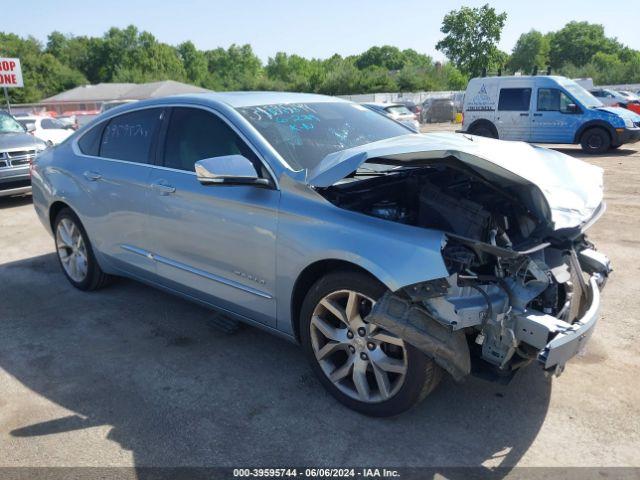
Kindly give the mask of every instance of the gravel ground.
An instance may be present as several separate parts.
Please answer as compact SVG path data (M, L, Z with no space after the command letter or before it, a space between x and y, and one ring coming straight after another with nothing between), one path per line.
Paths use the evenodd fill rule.
M538 368L526 368L507 387L474 379L458 384L446 379L434 393L417 408L395 419L373 419L360 416L336 403L313 376L299 347L248 326L229 336L210 326L210 311L126 279L102 291L88 294L76 291L65 281L53 253L53 242L37 219L29 198L0 200L0 466L235 466L341 465L406 466L640 466L640 389L637 379L640 363L638 328L640 301L640 154L637 147L621 149L606 156L584 157L576 147L561 150L604 167L608 211L590 233L596 245L611 256L615 270L603 296L602 317L585 354L573 360L560 378L546 379Z

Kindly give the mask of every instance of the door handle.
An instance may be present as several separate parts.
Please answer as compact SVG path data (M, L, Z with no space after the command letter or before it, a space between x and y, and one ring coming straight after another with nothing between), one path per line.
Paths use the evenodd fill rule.
M534 113L533 115L537 117L541 117L543 115L540 113Z
M523 117L527 117L530 115L527 113L520 113L520 116Z
M151 184L152 189L156 191L161 195L168 195L174 193L177 189L171 185L170 185L165 181L162 180L155 183Z
M82 174L87 180L92 181L96 181L101 179L102 175L96 172L92 171L86 171Z

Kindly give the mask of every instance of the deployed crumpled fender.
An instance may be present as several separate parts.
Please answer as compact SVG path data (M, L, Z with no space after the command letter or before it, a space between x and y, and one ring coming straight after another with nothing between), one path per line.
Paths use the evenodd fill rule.
M471 370L470 352L463 330L454 331L444 326L431 317L427 311L411 301L391 292L387 292L376 302L371 312L367 317L367 321L377 325L398 336L411 345L417 348L431 358L440 366L451 374L456 381L462 380Z

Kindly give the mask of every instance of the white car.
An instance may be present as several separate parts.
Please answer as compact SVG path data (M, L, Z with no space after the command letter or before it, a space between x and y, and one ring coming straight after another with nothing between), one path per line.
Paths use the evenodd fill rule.
M608 89L599 88L591 90L590 89L590 93L599 100L606 106L616 106L621 103L625 104L630 100L626 96L617 91Z
M368 103L362 103L363 106L371 110L384 115L407 126L415 132L420 132L420 126L417 117L417 115L410 111L405 105L396 103L380 103L370 102Z
M20 116L15 119L20 123L36 137L44 141L49 146L59 144L72 134L75 131L56 119L51 117L41 116ZM33 124L33 128L29 128L29 124Z

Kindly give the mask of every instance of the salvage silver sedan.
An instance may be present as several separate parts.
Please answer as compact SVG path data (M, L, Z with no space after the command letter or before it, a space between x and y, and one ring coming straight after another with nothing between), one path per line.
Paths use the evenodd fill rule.
M587 239L584 232L604 211L601 169L546 148L457 134L415 134L404 126L353 103L319 95L279 93L224 93L172 97L136 103L110 110L57 147L42 154L32 166L33 198L38 217L52 234L62 270L71 284L82 290L97 290L115 276L126 276L212 307L235 321L247 322L301 343L320 381L339 401L362 413L378 416L399 414L432 392L445 372L458 381L472 373L504 380L525 364L534 363L549 373L559 374L568 360L579 352L595 329L600 302L599 292L610 271L608 260Z

